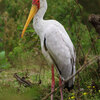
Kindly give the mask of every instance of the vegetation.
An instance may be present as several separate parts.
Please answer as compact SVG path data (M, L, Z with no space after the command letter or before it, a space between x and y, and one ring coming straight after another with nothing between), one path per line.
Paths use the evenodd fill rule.
M40 41L38 36L36 35L32 25L32 21L29 26L23 39L22 40L20 36L26 20L30 9L32 0L0 0L0 100L12 100L13 98L16 100L40 100L50 92L51 82L51 76L50 67L48 66L47 61L46 61L41 53ZM77 54L77 61L76 66L78 70L82 64L83 65L85 60L89 61L88 60L97 55L100 55L100 39L97 39L98 35L93 27L87 22L88 16L90 12L85 10L84 12L84 7L81 5L76 3L75 0L47 0L48 2L48 9L44 18L45 19L55 19L57 20L64 25L65 28L73 42L75 46ZM64 92L64 100L74 100L75 98L78 100L99 100L100 96L100 74L98 71L98 65L96 61L92 66L88 66L86 70L76 77L75 86L73 91L69 92L65 89ZM33 87L23 87L25 86L19 84L13 76L15 72L16 73L21 77L25 77L27 73L27 77L26 79L33 83ZM60 99L59 91L56 91L58 92L54 94L55 96L55 100L60 100L59 97ZM58 87L58 75L56 71L55 70L56 76L56 87ZM90 4L87 3L87 7L91 4L92 6L92 2L88 3ZM41 80L41 84L40 85L36 84ZM95 5L94 7L97 12L99 12L98 11ZM78 90L82 89L82 91Z

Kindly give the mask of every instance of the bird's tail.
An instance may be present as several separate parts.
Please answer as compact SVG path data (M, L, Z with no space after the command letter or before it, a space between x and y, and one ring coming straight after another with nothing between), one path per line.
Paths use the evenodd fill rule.
M70 81L66 82L64 84L64 89L67 88L68 90L69 91L73 89L74 88L74 84Z

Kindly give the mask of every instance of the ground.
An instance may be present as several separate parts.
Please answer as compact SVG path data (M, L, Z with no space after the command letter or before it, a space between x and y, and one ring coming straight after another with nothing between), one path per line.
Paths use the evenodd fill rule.
M41 69L41 72L40 70L40 66L35 65L33 66L24 66L16 68L11 68L4 70L1 72L0 73L0 100L14 100L12 99L19 100L42 100L42 98L46 96L49 92L50 94L51 86L51 74L50 67L45 67L45 70ZM85 81L84 76L85 78L84 74L82 79L81 75L80 73L79 79L77 76L76 79L75 86L73 90L69 92L68 93L67 89L63 90L64 98L64 100L75 100L76 97L77 99L78 100L99 100L100 96L100 90L97 90L98 86L97 88L96 85L92 86L91 83L93 81L91 81L87 78L89 81ZM28 80L32 83L35 84L31 87L24 87L24 85L23 84L19 84L17 80L13 77L14 73L16 73L21 77L25 77L27 75L26 81L27 80ZM58 90L54 95L55 100L60 100L60 94ZM55 70L56 76L55 74L56 86L54 87L58 87L58 80L59 78L57 73ZM81 79L80 86L80 92L78 89L78 84ZM88 71L88 70L85 71L85 75L89 72ZM41 81L41 83L39 85L38 83L40 79ZM93 72L89 73L92 74L93 74ZM94 71L94 75L95 77L95 73ZM47 100L50 100L50 96L49 99ZM84 81L83 83L81 82ZM92 72L92 69L91 70ZM96 82L97 84L97 81Z

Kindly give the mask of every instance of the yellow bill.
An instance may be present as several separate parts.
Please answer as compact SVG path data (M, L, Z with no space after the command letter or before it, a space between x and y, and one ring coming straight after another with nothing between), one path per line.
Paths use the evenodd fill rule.
M36 5L32 5L28 18L25 25L21 35L21 39L23 37L26 30L30 22L37 12L38 9Z

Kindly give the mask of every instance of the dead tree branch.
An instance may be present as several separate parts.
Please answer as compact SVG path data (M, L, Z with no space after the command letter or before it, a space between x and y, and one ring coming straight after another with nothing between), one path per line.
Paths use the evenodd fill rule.
M18 75L16 72L14 75L14 79L15 77L16 79L20 85L23 84L25 88L26 87L32 87L34 85L40 85L41 84L41 80L40 80L36 83L32 83L28 80L26 80L27 76L26 74L26 77L22 77L22 78L19 76Z
M21 86L21 84L24 84L25 87L30 87L34 85L29 81L27 80L23 77L22 78L17 75L17 73L15 73L14 76Z

